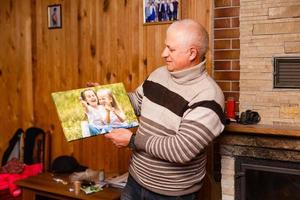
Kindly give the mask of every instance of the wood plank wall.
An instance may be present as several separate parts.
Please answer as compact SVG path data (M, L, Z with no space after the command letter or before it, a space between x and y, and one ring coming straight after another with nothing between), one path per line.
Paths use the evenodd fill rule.
M100 136L67 143L64 137L53 102L50 96L51 92L66 90L85 87L86 82L91 81L103 84L119 82L124 82L126 89L130 91L137 87L147 76L151 72L159 66L164 65L160 55L164 47L165 32L169 24L151 25L143 25L142 0L8 0L0 0L0 41L2 48L0 48L0 92L2 96L0 100L1 111L0 120L0 153L1 157L13 132L19 127L25 129L33 125L43 128L51 135L51 159L63 154L74 155L83 164L95 169L103 169L114 172L122 172L127 170L130 151L116 149L111 143ZM211 34L211 10L212 4L210 0L182 0L182 18L191 18L201 22ZM47 6L53 4L62 4L62 29L47 29ZM207 54L208 62L208 68L211 72L211 52Z
M1 96L0 101L0 155L2 159L3 150L4 151L8 144L8 140L12 137L14 131L19 127L31 127L34 123L33 103L32 60L31 61L32 55L31 46L32 40L31 33L31 7L30 0L25 0L21 1L15 0L1 0L0 3L0 81L0 92Z

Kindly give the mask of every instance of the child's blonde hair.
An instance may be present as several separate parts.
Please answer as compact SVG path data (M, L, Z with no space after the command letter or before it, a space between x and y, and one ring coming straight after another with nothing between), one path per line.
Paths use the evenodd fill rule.
M107 88L103 89L99 89L97 92L97 96L99 100L99 96L104 96L109 95L107 96L111 97L112 101L111 106L116 109L116 110L121 111L119 106L111 90L110 89L106 89Z

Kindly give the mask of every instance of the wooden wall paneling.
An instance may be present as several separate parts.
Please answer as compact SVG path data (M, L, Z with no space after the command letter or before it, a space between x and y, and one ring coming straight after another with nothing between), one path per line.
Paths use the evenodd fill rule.
M67 143L64 137L55 108L54 104L51 97L52 92L60 91L77 88L78 76L78 42L77 38L78 32L76 27L78 27L77 22L76 6L78 1L44 1L36 1L36 57L36 64L34 65L35 89L34 101L35 103L35 109L36 125L46 130L51 132L51 154L53 158L63 154L71 154L73 151L73 146L71 143ZM47 7L52 4L61 4L62 14L62 29L48 29L48 24Z
M185 18L189 18L193 19L197 21L205 27L208 32L209 36L209 50L206 56L207 61L206 66L207 70L211 75L212 73L212 47L213 49L212 43L213 39L212 30L212 20L211 22L212 16L212 1L210 0L200 0L202 1L196 0L188 0L184 1L182 0L182 17Z
M139 8L142 2L140 1L134 1L132 2L134 3L130 4L127 3L129 8L127 12L129 13L129 21L128 19L130 30L133 30L129 32L128 33L127 38L130 48L130 53L131 51L130 58L131 58L128 62L129 70L127 78L128 79L127 88L128 91L132 91L140 84L139 77L140 62L142 59L140 52L142 48L141 48L140 44L143 44L142 40L140 37L140 29L141 31L140 21L142 18L140 14L140 9Z
M143 58L143 65L142 69L140 73L140 82L142 83L147 76L158 67L163 65L163 59L160 57L162 49L164 48L164 44L159 44L158 40L160 40L159 36L166 30L166 25L160 24L162 25L143 25L143 38L142 38L144 45L141 53Z
M95 17L96 13L96 9L100 1L82 1L80 0L78 10L79 10L78 17L78 33L79 53L78 57L79 63L79 74L80 76L79 83L81 87L85 87L87 81L100 82L95 80L97 72L97 68L94 64L96 55L98 54L98 52L95 45L96 41L95 30L96 22Z
M18 128L28 127L33 125L32 79L31 56L31 16L30 1L28 0L20 1L12 0L10 1L1 1L0 12L0 26L1 34L0 41L1 45L0 52L0 91L2 95L0 99L0 119L1 123L0 128L0 133L1 137L0 144L0 158L2 158L3 152L8 147L8 142Z
M136 2L125 4L112 4L104 5L104 2L98 1L96 2L81 2L80 7L80 35L82 36L80 42L83 45L79 48L82 55L80 55L80 70L82 77L89 77L90 80L81 80L80 84L84 84L88 81L98 82L101 84L105 84L124 81L126 87L131 84L130 82L131 54L131 39L132 31L127 31L128 27L132 27L130 18L130 8L135 7ZM75 153L78 158L89 166L96 169L104 168L108 171L118 171L122 168L124 168L124 163L128 163L128 159L123 162L123 158L120 161L120 157L128 156L127 150L118 150L108 141L101 136L93 138L78 143L78 148L74 148L74 152L78 149L82 149L86 153L80 154ZM90 48L91 52L86 50ZM89 147L93 147L95 149L90 149ZM90 47L86 45L90 43ZM135 54L138 55L137 51Z
M107 31L103 27L103 23L101 19L102 5L103 4L101 1L91 2L87 5L83 4L83 1L81 1L81 7L80 7L82 15L81 21L82 27L80 27L80 32L82 36L80 42L82 45L82 38L87 44L86 48L79 48L83 55L84 56L80 55L82 68L81 72L87 74L82 77L90 77L86 80L81 84L85 85L87 81L97 82L103 85L103 80L98 77L107 77L105 75L102 57L103 49L101 49L104 40L103 39L102 33ZM84 160L91 168L98 169L105 169L105 156L110 151L106 151L106 142L103 136L97 136L81 142L83 142L83 146L80 146L80 149L84 149L87 153L87 154L78 157L79 160ZM92 21L88 16L92 16ZM89 49L88 53L87 53L86 49ZM98 37L100 32L100 38Z
M124 68L127 68L126 77L123 78L127 91L134 91L138 87L141 82L139 81L140 77L139 76L139 72L141 56L141 52L140 43L142 43L142 39L140 37L140 21L142 18L140 14L141 6L142 2L141 1L124 1L124 6L128 8L126 10L128 18L126 21L128 25L130 31L127 30L124 40L127 43L128 51L125 47L124 52L128 52L125 58L120 58L128 62L124 65ZM128 170L129 163L131 156L131 152L129 149L125 149L125 151L120 151L118 162L118 167L120 172L122 173ZM134 132L137 130L131 130ZM127 2L127 6L125 3Z
M102 41L98 44L97 30L99 29L99 24L102 25L99 19L101 8L101 1L80 1L79 28L79 37L80 49L79 62L80 76L82 77L79 81L80 87L85 87L86 82L90 81L94 82L98 82L103 85L103 80L98 80L98 73L102 74L104 70L100 58L101 51L98 47L101 45ZM90 167L94 169L104 169L105 163L105 156L107 151L105 149L106 144L104 140L103 136L97 136L79 141L75 143L74 153L75 157L77 157L79 161Z
M129 20L126 12L126 8L121 0L118 4L112 1L111 0L106 14L109 14L110 17L108 27L109 25L109 33L111 38L110 43L109 55L110 59L110 64L106 65L107 69L107 73L111 75L106 78L107 83L112 83L121 81L125 83L123 79L127 76L125 70L129 68L126 65L127 58L125 52L126 44L125 38L129 29L128 24L126 21ZM120 155L120 151L110 142L106 140L105 147L106 151L105 160L105 170L112 172L119 172L118 167L119 168L118 164L118 159ZM129 52L129 49L126 50ZM127 59L130 60L130 57ZM102 28L105 29L105 27Z
M140 40L139 35L139 19L140 17L139 12L142 1L124 1L126 0L120 2L114 11L116 14L117 20L116 18L117 23L115 25L116 29L112 27L112 31L115 31L117 36L117 43L116 45L117 51L112 51L112 54L116 54L118 63L117 61L116 65L117 69L116 73L118 82L124 82L127 91L131 91L137 87L139 83L138 80L139 58L139 44ZM117 168L119 172L123 172L127 171L131 153L128 149L118 149Z
M130 91L132 87L132 67L138 68L138 66L132 66L132 63L138 63L138 56L132 56L134 55L138 55L138 49L133 49L131 45L138 43L138 31L133 31L133 26L138 27L138 20L133 20L138 18L137 12L139 2L135 1L121 1L121 3L115 4L110 5L109 9L107 14L111 14L111 23L108 24L111 32L109 33L111 38L110 55L113 59L112 64L107 66L107 70L114 82L124 82L126 89ZM116 149L112 144L108 142L106 147L112 153L111 156L106 155L105 162L105 169L112 171L118 171L123 172L128 169L128 165L130 154L128 150L124 149ZM106 81L112 81L111 79Z

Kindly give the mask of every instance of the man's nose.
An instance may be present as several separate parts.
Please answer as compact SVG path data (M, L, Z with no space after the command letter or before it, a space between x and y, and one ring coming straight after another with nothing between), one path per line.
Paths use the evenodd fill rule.
M168 55L168 49L166 48L164 48L163 53L162 51L161 57L166 58Z

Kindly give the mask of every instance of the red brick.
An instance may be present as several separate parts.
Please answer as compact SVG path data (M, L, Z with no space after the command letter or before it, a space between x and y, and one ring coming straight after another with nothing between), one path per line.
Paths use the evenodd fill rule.
M231 21L231 27L236 28L234 27L239 27L240 26L240 22L238 17L236 18L232 18Z
M240 6L240 0L232 0L232 6Z
M241 78L239 78L240 76L240 72L238 71L215 71L214 74L214 79L217 80L232 80L237 81Z
M240 40L239 39L236 39L232 40L232 49L240 49Z
M230 6L231 4L231 0L215 0L215 7L221 7Z
M228 8L225 8L215 9L214 13L214 17L216 18L225 17L238 17L239 15L239 9L240 11L239 7L232 7Z
M214 43L214 48L217 49L230 49L231 47L231 41L229 40L215 40Z
M215 61L214 64L214 69L217 70L230 70L231 68L231 61Z
M240 53L240 51L238 50L223 50L219 51L215 51L214 54L214 59L218 60L219 58L219 60L228 59L239 59Z
M232 70L240 70L240 61L239 60L237 61L232 61Z
M239 82L231 82L231 91L240 91L239 84Z
M230 20L229 18L225 19L215 19L214 22L214 28L229 28L231 27Z
M231 87L230 84L231 86L230 82L225 82L217 81L217 83L220 87L222 90L223 91L230 91Z
M215 39L233 38L239 38L240 34L238 27L237 29L230 29L216 30L214 31L214 35Z

